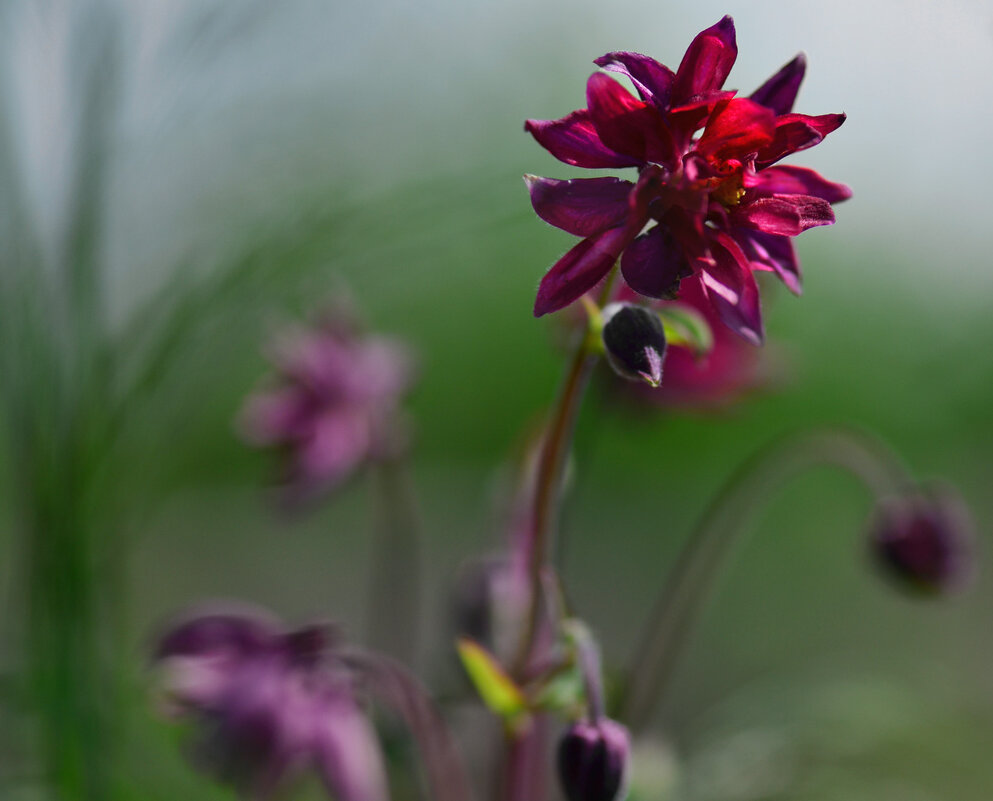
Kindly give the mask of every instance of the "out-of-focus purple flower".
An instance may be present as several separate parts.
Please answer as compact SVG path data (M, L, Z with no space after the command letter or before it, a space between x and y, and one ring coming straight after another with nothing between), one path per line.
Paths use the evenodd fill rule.
M256 446L278 449L282 460L281 480L291 501L306 500L323 491L332 489L368 461L392 455L397 446L398 429L396 419L399 400L411 385L413 369L410 351L395 341L378 337L360 337L353 325L336 316L327 316L313 327L292 329L278 337L270 354L276 372L269 386L250 395L241 411L240 426L246 440Z
M630 759L630 739L627 729L617 722L604 718L593 721L582 721L572 724L563 735L558 748L558 766L560 779L564 793L568 801L614 801L622 798L626 790L628 767Z
M201 611L171 626L157 644L154 657L160 669L167 711L176 717L193 719L196 731L192 754L196 764L252 799L271 797L292 775L307 769L315 769L336 801L384 801L389 798L378 740L355 695L354 676L334 659L329 628L317 625L289 631L267 614L253 609Z
M959 495L948 486L921 488L903 495L886 498L878 504L871 526L870 541L873 556L886 572L908 589L924 594L941 594L961 587L972 574L973 525L967 507Z
M726 325L753 345L762 342L763 332L755 270L774 271L793 292L800 293L800 273L791 238L811 227L835 222L831 204L849 198L851 191L806 168L776 164L784 157L815 145L844 122L845 114L809 116L791 112L806 67L803 55L797 56L746 99L721 89L737 55L734 22L727 16L695 37L675 72L645 55L614 51L594 61L600 68L629 77L640 95L640 100L602 71L591 76L587 85L587 107L556 121L528 120L525 127L553 156L568 164L588 168L637 168L637 182L608 177L562 180L526 176L532 203L540 218L582 239L547 272L539 288L534 310L536 317L566 307L604 278L619 257L624 281L639 294L653 298L671 298L679 292L682 278L699 275L707 298Z
M686 278L681 284L679 301L698 311L706 320L712 332L712 345L707 354L699 358L686 348L670 348L664 365L665 379L654 399L665 405L687 408L718 408L729 404L763 385L768 377L768 355L752 347L721 323L721 318L708 301L705 290L699 277ZM664 308L667 302L662 302L659 308Z

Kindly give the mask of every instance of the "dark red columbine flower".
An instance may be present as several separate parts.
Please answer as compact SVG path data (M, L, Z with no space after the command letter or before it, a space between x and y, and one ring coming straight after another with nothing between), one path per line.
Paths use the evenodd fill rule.
M608 177L562 180L526 176L533 205L540 218L583 239L551 268L540 284L534 310L536 317L565 307L600 282L620 256L622 276L633 290L650 298L674 297L683 278L699 274L709 301L731 329L757 345L764 338L754 270L774 271L795 294L800 292L799 265L790 239L808 228L835 222L831 204L849 198L850 190L806 168L776 164L784 157L815 145L845 121L845 114L810 116L790 112L805 70L804 56L797 56L746 99L721 89L737 55L733 20L727 16L695 37L675 72L645 55L614 51L594 61L605 70L628 76L640 95L640 100L602 71L591 75L587 85L587 107L555 121L528 120L525 127L551 154L567 164L587 168L637 168L637 182Z
M972 572L972 522L965 503L953 489L944 486L922 488L902 495L884 499L877 507L870 530L870 546L877 563L895 580L907 589L923 594L939 594L959 588L966 583Z

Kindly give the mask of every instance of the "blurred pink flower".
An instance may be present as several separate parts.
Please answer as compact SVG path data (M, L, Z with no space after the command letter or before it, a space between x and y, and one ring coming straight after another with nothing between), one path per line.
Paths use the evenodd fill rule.
M335 661L327 628L319 625L288 631L263 611L246 609L201 611L176 622L161 638L155 651L169 712L175 717L193 719L196 731L192 755L196 764L249 798L269 798L293 775L306 769L315 769L336 801L384 801L387 797L385 774L378 739L354 695L353 676Z
M593 73L587 84L587 107L558 120L528 120L525 127L553 156L568 164L588 168L637 168L636 182L609 177L563 180L525 176L534 209L543 220L583 239L553 265L540 284L534 310L536 317L568 306L604 278L619 257L625 283L642 296L659 299L675 297L685 276L699 276L706 297L726 326L754 345L763 341L763 331L755 270L773 270L793 292L800 292L800 274L791 238L811 227L835 222L831 204L849 198L851 190L803 167L774 165L787 155L814 146L844 122L845 114L810 116L790 113L806 67L802 54L784 66L747 99L721 89L737 57L734 22L727 16L694 38L675 73L657 61L638 53L612 52L594 61L600 68L629 77L640 95L639 100L604 72Z
M369 461L394 455L400 434L397 424L398 403L412 382L413 362L409 349L391 339L358 336L354 325L337 315L324 317L316 326L286 331L277 338L270 357L276 372L268 387L254 392L247 399L240 416L240 427L246 440L255 446L278 449L282 460L281 479L290 501L302 501L335 487Z
M923 594L942 594L965 586L974 571L974 524L965 502L953 488L944 485L926 486L911 489L902 495L885 498L877 504L870 532L870 547L875 560L888 575L906 589Z
M723 407L769 384L772 372L769 366L773 359L768 352L755 349L720 323L720 318L708 301L699 277L692 277L684 280L681 286L679 302L692 307L706 319L711 328L713 343L711 350L700 358L684 347L670 347L667 352L662 384L652 397L664 405L698 408L712 408ZM665 308L667 302L661 302L660 307Z

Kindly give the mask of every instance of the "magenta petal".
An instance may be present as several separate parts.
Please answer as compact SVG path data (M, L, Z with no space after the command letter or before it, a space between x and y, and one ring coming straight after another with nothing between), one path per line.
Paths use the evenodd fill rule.
M372 441L369 417L362 408L330 409L316 420L310 437L298 445L294 452L288 478L291 492L298 491L304 494L312 490L330 488L342 481L367 458L370 452Z
M380 746L374 730L361 710L353 700L343 693L329 692L321 704L316 705L312 747L312 751L319 772L327 788L337 801L383 801L389 798L387 778Z
M831 114L816 116L793 114L779 116L776 120L776 130L772 141L757 154L756 168L761 170L788 155L816 145L829 133L841 126L846 118L846 114Z
M705 125L709 116L719 103L732 99L737 93L733 90L708 93L704 99L699 99L671 108L667 116L667 120L674 133L684 137L687 143L694 132Z
M609 271L624 248L634 237L627 226L606 230L598 236L585 239L568 251L546 274L540 284L534 308L534 316L538 317L558 310L573 302L598 283Z
M750 99L770 109L777 115L787 114L792 110L799 88L804 76L806 67L806 56L801 53L785 65L751 94Z
M298 386L292 385L256 393L248 397L239 415L239 427L245 440L253 445L265 446L279 444L299 436L309 425L314 404L310 393Z
M611 177L584 179L558 180L526 175L525 179L535 211L543 220L569 233L583 237L595 236L605 230L622 224L627 217L629 209L629 195L634 186L631 182Z
M831 224L835 221L833 210L828 202L820 198L807 195L772 195L748 199L732 210L731 217L734 224L781 236L794 236L812 227Z
M742 229L736 229L733 234L753 268L774 271L792 293L798 295L802 293L800 268L791 237L763 233L758 231Z
M726 16L717 23L696 36L684 55L676 74L672 91L673 105L680 105L706 93L719 90L729 74L737 56L737 50L734 24L731 16Z
M798 194L815 196L833 204L850 198L852 194L851 189L845 185L829 181L812 169L789 165L765 168L754 175L745 175L745 186L756 190L764 194Z
M726 326L744 339L759 346L764 338L758 288L745 256L736 242L721 231L711 240L711 250L714 260L702 273L702 282L708 298Z
M677 153L671 135L660 114L653 106L632 96L621 84L604 73L594 73L587 82L587 101L592 122L602 142L615 151L640 159L640 163L653 162L674 166L677 160Z
M611 52L597 59L593 62L606 70L625 75L632 81L643 100L653 103L661 112L668 108L674 77L674 73L666 66L647 56L631 52Z
M689 273L689 267L685 254L668 229L661 225L657 225L648 233L637 237L624 251L621 263L622 276L629 287L641 295L653 298L671 298L678 287L680 279Z
M750 100L742 98L736 98L723 102L715 108L695 149L699 153L707 157L728 158L742 158L757 151L772 141L775 129L775 117L770 110Z
M641 166L642 160L615 152L602 142L591 120L588 110L580 109L559 120L526 120L525 129L547 150L556 158L570 165L586 168L605 168Z

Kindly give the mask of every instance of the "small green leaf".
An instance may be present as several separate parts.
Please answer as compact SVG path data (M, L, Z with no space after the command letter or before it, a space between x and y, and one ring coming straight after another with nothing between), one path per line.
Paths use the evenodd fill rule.
M600 355L604 354L604 346L602 338L604 323L602 311L587 295L582 295L580 300L587 314L588 321L587 332L585 340L585 348L589 353Z
M571 664L565 669L555 674L542 686L535 699L535 704L538 708L560 714L569 719L574 719L580 716L586 708L585 686L580 672L575 664Z
M706 355L713 346L713 335L709 324L701 314L689 305L678 303L668 303L663 309L659 310L659 315L663 323L667 342L672 345L690 348L697 358Z
M462 638L457 641L458 653L465 669L482 700L489 709L513 727L527 712L527 701L522 691L502 668L493 655L471 640Z

